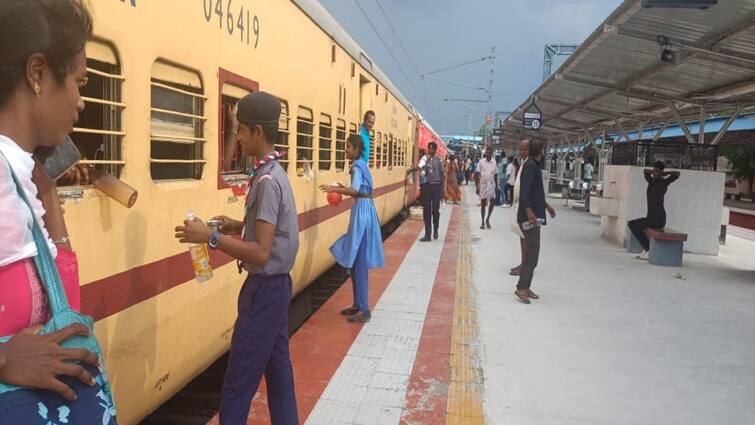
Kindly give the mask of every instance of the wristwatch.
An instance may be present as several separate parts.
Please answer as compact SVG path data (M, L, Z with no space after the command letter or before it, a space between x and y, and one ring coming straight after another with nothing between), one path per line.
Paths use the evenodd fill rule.
M208 240L208 246L212 249L214 250L218 248L220 244L221 238L221 234L218 232L212 232Z

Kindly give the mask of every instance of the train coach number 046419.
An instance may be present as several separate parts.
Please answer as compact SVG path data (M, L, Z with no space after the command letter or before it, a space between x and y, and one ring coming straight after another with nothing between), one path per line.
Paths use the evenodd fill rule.
M238 33L241 42L252 46L252 34L254 38L253 43L254 48L257 48L260 36L260 22L258 16L251 13L249 8L245 8L243 4L238 8L233 5L233 0L203 0L204 16L207 22L212 22L217 16L218 24L218 28L221 30L225 29L230 36Z

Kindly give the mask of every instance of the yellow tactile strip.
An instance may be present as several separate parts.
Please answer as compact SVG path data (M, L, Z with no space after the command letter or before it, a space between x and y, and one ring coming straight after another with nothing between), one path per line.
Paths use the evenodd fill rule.
M480 425L485 424L482 402L484 378L478 354L479 338L479 331L476 315L476 295L472 287L471 275L472 269L472 257L469 233L469 221L467 212L463 212L460 230L460 242L459 263L457 269L457 279L455 291L450 364L450 379L448 395L446 425Z

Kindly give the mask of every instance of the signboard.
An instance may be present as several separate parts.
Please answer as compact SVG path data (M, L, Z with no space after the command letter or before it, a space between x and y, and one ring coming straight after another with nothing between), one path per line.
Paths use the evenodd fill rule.
M499 136L497 137L503 136L503 129L501 128L495 128L492 130L492 134L494 138L497 136Z
M542 112L537 106L533 100L529 107L524 111L523 118L523 125L525 129L534 130L539 130L542 125Z

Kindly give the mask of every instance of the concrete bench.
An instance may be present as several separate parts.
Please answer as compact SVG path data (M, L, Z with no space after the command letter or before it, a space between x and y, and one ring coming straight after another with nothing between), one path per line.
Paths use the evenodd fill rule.
M684 242L688 240L688 235L668 228L664 229L649 229L645 229L645 233L650 241L649 263L654 265L678 267L682 266L682 262L684 247Z

